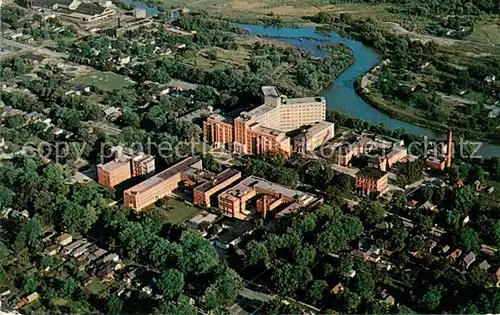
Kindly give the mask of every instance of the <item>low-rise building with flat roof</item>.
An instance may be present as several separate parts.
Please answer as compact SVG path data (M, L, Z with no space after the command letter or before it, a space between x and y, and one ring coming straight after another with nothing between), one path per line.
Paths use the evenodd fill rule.
M172 190L176 189L181 181L188 179L186 172L190 170L203 170L201 157L189 157L136 185L129 189L125 190L124 195L124 205L136 211L140 211L170 194Z
M227 187L233 183L241 178L241 173L237 170L229 168L225 170L211 178L199 185L194 188L193 193L194 204L200 206L211 207L211 197L216 193Z
M307 126L303 132L293 138L293 142L294 152L304 153L313 151L329 140L334 137L334 124L326 121L320 121Z
M315 195L280 185L264 179L254 176L249 176L234 186L224 191L218 196L219 208L223 211L224 215L241 219L246 220L251 213L247 208L247 202L251 199L259 195L260 196L256 204L258 213L260 211L265 218L267 213L280 207L288 207L291 205L301 209L323 200Z
M217 220L218 216L207 211L202 211L202 212L198 214L186 222L189 227L196 229L202 222L206 222L211 225L213 223Z

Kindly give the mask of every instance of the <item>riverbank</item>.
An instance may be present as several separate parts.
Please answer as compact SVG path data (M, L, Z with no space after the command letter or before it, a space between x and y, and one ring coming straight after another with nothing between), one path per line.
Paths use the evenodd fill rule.
M472 140L486 140L491 143L496 145L500 144L500 129L498 134L492 133L488 133L472 132L469 130L455 126L450 127L449 125L430 120L409 114L407 111L400 110L388 104L386 100L371 93L367 93L363 92L358 81L355 81L355 88L357 92L368 104L389 116L389 117L417 125L421 127L436 130L445 133L451 128L456 135L460 135Z

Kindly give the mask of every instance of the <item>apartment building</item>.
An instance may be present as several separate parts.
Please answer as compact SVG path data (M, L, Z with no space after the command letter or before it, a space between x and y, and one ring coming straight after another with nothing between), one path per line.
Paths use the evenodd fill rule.
M130 149L123 148L119 146L111 148L111 152L114 152L114 156L113 160L106 163L97 164L98 183L109 188L111 188L133 177L145 175L154 173L155 169L155 160L153 156L140 152L136 152Z
M234 186L224 191L218 196L219 208L223 211L224 215L244 220L246 220L252 211L247 208L247 204L252 198L257 197L256 204L256 211L266 217L271 210L275 215L283 210L292 209L299 210L322 201L322 199L312 194L307 193L277 184L255 176L251 176L246 178Z
M124 191L124 205L136 211L140 211L170 194L172 190L176 189L181 181L188 179L187 171L203 171L202 160L198 157L189 157L136 185L131 188Z
M388 188L388 173L383 171L379 169L368 168L360 171L356 174L356 180L355 185L358 190L364 195L369 195L370 193L374 193L383 194Z
M212 178L205 182L199 185L194 188L193 193L194 204L200 206L211 207L211 197L218 192L222 190L241 178L241 172L234 169L226 169Z
M287 155L291 154L292 150L290 139L285 133L326 119L326 101L323 97L291 98L281 94L275 86L265 86L261 88L262 104L253 110L241 112L239 116L232 121L219 115L211 115L204 124L204 141L218 147L228 147L232 144L234 153L243 154L262 154L266 152L281 152Z

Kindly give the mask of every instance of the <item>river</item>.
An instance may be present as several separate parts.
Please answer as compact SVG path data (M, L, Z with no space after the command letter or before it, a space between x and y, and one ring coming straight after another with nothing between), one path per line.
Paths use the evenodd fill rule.
M287 43L297 48L310 51L315 56L324 56L325 52L317 48L318 45L324 45L330 43L342 43L346 45L353 51L356 61L340 75L336 79L330 87L320 93L326 99L328 107L346 114L357 117L375 124L382 124L391 128L403 128L409 133L426 136L432 139L446 139L446 134L392 118L368 104L355 90L354 85L355 80L360 77L380 63L381 57L376 51L358 41L343 37L332 31L318 33L314 27L289 28L285 27L281 28L249 24L237 24L243 28L249 30L251 34L276 41ZM484 157L500 156L500 146L484 142L480 148L478 154ZM158 12L157 8L148 6L140 1L132 0L120 0L124 3L146 9L149 15L154 15Z
M373 107L357 94L354 87L355 80L360 77L380 63L381 57L377 52L358 41L343 37L332 31L318 33L314 27L289 28L285 27L281 28L249 24L240 24L240 26L250 31L251 34L292 45L300 49L308 50L315 56L324 56L325 52L317 48L318 45L325 45L331 43L342 43L348 46L353 51L356 61L340 75L336 79L330 87L320 93L326 99L328 107L346 114L357 117L375 124L382 124L391 128L403 128L409 133L426 136L432 139L446 139L446 134L392 118ZM500 146L484 142L479 150L479 154L485 157L500 156Z

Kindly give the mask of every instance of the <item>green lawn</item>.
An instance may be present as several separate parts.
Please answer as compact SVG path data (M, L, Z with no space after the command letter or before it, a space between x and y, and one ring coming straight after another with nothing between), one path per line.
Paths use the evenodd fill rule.
M97 294L103 290L104 288L104 286L98 278L94 276L92 279L91 283L86 286L86 288L89 292L93 294Z
M184 222L199 212L201 212L201 209L195 207L173 198L169 198L163 201L165 212L165 216L169 222L176 224Z
M500 45L500 20L495 18L491 18L482 22L475 26L472 34L467 38L468 40L475 41L491 45Z
M110 91L116 89L121 89L128 86L130 86L134 83L130 79L124 76L115 73L109 72L103 72L94 70L89 73L83 76L78 77L72 80L75 84L77 82L88 85L92 85L106 91Z

